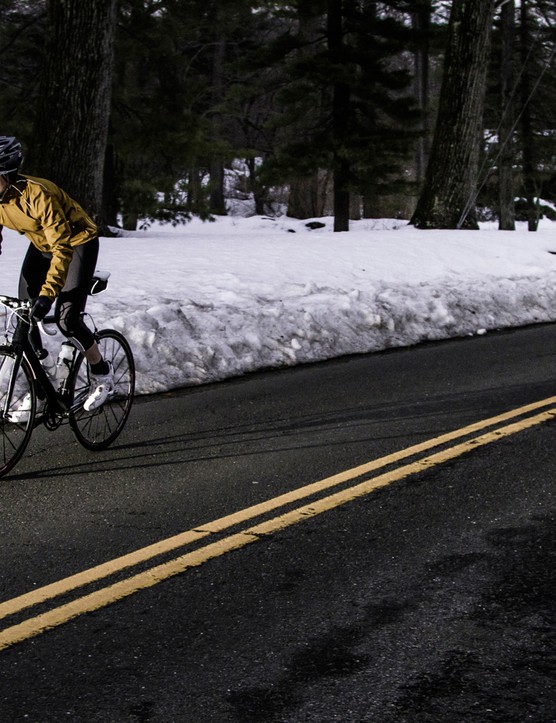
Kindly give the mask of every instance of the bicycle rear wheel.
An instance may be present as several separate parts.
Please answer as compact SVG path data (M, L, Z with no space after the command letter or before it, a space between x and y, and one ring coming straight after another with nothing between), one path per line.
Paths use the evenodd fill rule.
M15 351L10 347L0 347L0 476L4 475L15 466L23 454L29 442L34 426L36 407L36 395L33 374L26 358L19 358Z
M69 417L70 425L78 441L88 450L101 450L107 448L119 435L124 427L130 412L133 400L135 385L135 366L130 346L122 334L114 330L105 329L95 334L102 355L105 360L111 362L114 370L114 389L104 404L95 410L85 411L82 406L90 392L90 377L89 366L81 353L76 360L72 374L73 400Z

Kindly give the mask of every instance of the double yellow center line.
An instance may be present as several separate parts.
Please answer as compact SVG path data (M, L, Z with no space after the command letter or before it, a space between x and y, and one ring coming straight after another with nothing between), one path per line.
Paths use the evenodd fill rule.
M361 497L379 488L460 456L464 453L547 421L556 417L556 397L551 397L478 422L334 475L174 536L9 600L0 603L0 619L22 614L26 610L42 605L85 586L97 584L97 589L33 615L0 631L0 650L67 622L85 613L99 609L233 550L237 550L265 536ZM167 555L207 537L216 535L219 539L99 588L98 583L108 577L130 573L130 568L147 564L162 555ZM437 447L444 447L439 451L363 480L368 475L429 451ZM225 536L223 532L269 514L283 508L280 514ZM323 497L323 492L342 485L343 489ZM478 436L471 436L490 427L494 428ZM292 507L295 503L308 499L302 506Z

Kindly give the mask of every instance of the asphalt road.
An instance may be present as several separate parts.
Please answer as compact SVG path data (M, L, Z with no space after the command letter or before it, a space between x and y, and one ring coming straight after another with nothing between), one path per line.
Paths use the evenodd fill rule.
M54 433L38 430L26 455L12 474L0 481L0 722L57 721L226 723L277 722L420 723L442 721L556 721L556 640L554 399L555 392L556 326L543 326L254 375L239 380L138 400L123 436L108 452L93 454L78 447L67 428ZM142 550L133 561L121 557ZM72 578L88 570L87 580Z

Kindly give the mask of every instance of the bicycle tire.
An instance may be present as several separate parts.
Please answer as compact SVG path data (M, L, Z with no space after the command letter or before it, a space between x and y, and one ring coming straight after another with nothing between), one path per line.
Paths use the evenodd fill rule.
M36 411L36 393L33 373L27 360L23 357L19 357L13 347L0 347L0 478L12 469L21 458L29 442L34 428Z
M69 415L69 423L79 443L87 449L94 451L106 449L119 436L127 421L133 401L135 386L135 366L132 352L128 342L120 332L105 328L95 335L102 355L105 360L111 362L114 369L114 391L103 405L95 410L87 411L83 409L82 404L89 395L90 385L90 376L89 367L83 355L79 354L76 359L71 374L72 403Z

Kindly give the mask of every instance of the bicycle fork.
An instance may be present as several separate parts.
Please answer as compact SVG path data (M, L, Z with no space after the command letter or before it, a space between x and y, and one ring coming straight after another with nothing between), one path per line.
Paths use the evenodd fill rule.
M14 396L17 377L19 369L21 365L21 358L18 354L13 357L4 357L4 359L0 371L0 379L4 380L9 376L6 392L2 401L2 407L1 411L2 419L9 419L9 415L11 408L12 400ZM8 359L13 359L13 363L10 364L8 369ZM3 383L1 388L4 388Z

